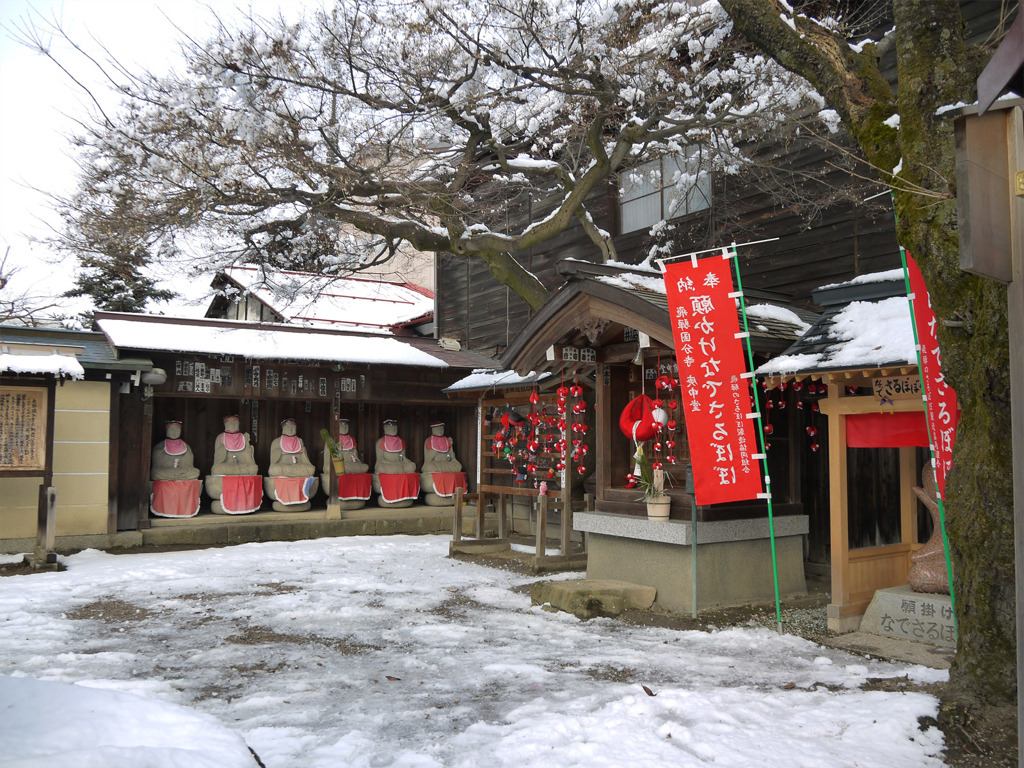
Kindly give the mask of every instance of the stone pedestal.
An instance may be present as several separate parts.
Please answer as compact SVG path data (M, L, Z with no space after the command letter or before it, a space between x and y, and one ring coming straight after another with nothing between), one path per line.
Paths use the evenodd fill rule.
M772 561L767 519L697 523L696 547L693 526L690 521L651 521L646 518L598 512L574 514L574 529L587 533L587 580L618 580L654 587L657 591L657 603L663 609L679 613L692 613L696 586L697 609L774 600ZM802 540L808 529L807 515L775 517L776 542L780 592L784 595L806 592Z
M952 602L949 595L914 592L908 585L877 590L860 623L860 631L893 638L911 640L936 646L953 648L956 644L954 629Z

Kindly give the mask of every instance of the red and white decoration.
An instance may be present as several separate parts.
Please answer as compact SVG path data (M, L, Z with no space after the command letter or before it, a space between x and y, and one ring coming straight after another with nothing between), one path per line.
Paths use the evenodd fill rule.
M465 494L467 489L466 476L466 472L452 472L436 473L431 473L432 486L432 490L435 495L444 498L449 498L454 496L456 489L460 487Z
M752 499L764 494L760 470L756 458L758 437L754 425L749 371L742 345L731 271L731 255L700 260L690 259L666 265L664 275L676 351L683 409L691 454L696 502L702 505Z
M372 492L372 475L368 473L345 473L337 476L338 484L338 495L340 501L364 501L369 499ZM349 441L355 443L350 436Z
M273 492L274 500L285 505L303 504L309 501L309 495L315 481L313 477L279 477L273 478Z
M158 481L153 482L153 490L151 495L150 510L156 516L172 518L187 518L195 516L198 512L200 507L200 497L201 481L197 480L173 481ZM183 445L185 441L177 441ZM183 448L179 453L185 453Z
M956 392L945 381L941 365L941 353L937 337L937 319L920 269L912 255L905 251L914 321L920 352L920 368L929 434L932 446L938 498L944 499L946 477L951 466L956 430L960 415Z
M242 476L222 475L222 492L220 499L225 514L246 514L254 512L260 508L263 498L263 488L260 475L246 475Z

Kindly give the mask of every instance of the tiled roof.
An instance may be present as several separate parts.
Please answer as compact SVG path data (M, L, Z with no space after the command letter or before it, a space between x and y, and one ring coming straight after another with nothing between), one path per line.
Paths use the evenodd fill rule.
M893 270L860 277L848 282L826 286L814 292L813 300L824 308L824 313L799 339L781 354L758 368L756 374L763 375L806 374L850 370L916 365L917 361L910 311L902 270Z
M249 293L272 310L286 322L295 325L333 327L370 333L393 333L397 328L431 321L434 308L433 292L420 286L377 279L350 277L329 277L303 272L266 270L256 267L231 267L222 272L214 284L222 283L230 294L231 290ZM220 296L213 304L208 315L225 307L230 299Z

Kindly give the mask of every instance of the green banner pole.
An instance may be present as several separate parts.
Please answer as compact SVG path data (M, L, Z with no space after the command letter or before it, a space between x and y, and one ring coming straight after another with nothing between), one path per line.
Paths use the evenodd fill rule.
M738 300L742 322L742 332L747 358L747 366L752 392L753 405L757 423L758 443L760 450L758 456L762 464L765 492L764 497L767 501L769 530L771 549L777 631L783 635L783 623L781 613L777 555L770 474L768 468L766 448L757 382L753 372L753 357L746 308L746 303L738 263L736 246L732 245L730 250L722 249L722 258L731 258L736 282L736 292L735 296Z

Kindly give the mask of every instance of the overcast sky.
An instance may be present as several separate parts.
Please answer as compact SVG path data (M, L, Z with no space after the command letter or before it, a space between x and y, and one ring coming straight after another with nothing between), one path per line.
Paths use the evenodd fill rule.
M8 265L15 263L20 269L16 290L54 296L72 285L71 264L53 266L53 255L43 246L30 243L30 236L44 236L57 221L45 193L64 193L72 190L76 171L66 134L74 130L73 118L87 114L87 96L53 62L12 40L12 32L30 20L58 20L77 43L101 57L101 44L124 63L162 72L177 65L179 29L202 40L211 28L213 10L224 19L252 12L272 17L280 7L292 13L304 6L319 5L315 0L119 0L0 0L0 129L0 259L9 247ZM54 46L75 76L99 92L104 91L97 69L56 41Z

